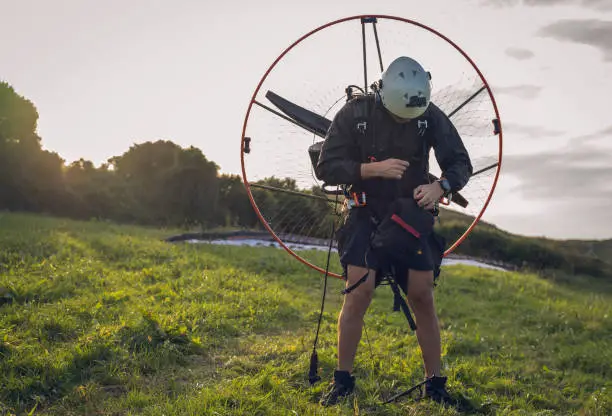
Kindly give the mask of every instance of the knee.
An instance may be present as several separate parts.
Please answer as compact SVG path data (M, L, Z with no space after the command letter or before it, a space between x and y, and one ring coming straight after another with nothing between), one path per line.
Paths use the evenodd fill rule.
M429 288L419 288L419 290L414 290L411 292L409 292L409 298L410 302L415 309L425 309L433 307L434 301L433 293L433 289Z
M367 279L349 293L345 294L343 309L343 312L345 312L351 316L362 316L367 309L373 297L375 287L374 282L375 277L373 273L370 273ZM364 276L365 270L356 270L352 273L349 273L347 287L354 284Z
M410 302L415 309L424 309L433 308L434 301L433 290L433 274L425 272L419 272L411 271L409 276L408 295Z
M362 285L351 292L345 295L344 305L343 309L355 313L365 313L365 311L368 307L373 297L374 289L367 286Z

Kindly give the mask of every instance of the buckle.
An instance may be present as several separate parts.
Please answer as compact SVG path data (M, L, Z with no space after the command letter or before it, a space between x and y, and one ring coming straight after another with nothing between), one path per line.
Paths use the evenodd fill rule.
M365 192L362 192L359 194L355 192L352 192L348 195L346 195L345 203L348 209L356 208L357 207L362 207L367 205L366 196Z
M452 200L452 193L450 193L446 196L441 197L439 203L443 205L448 206L451 204Z

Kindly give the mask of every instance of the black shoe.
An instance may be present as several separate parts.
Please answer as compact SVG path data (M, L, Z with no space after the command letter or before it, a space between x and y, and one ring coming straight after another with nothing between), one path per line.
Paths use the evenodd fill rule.
M329 390L321 397L320 404L323 406L331 406L337 404L339 400L352 394L355 386L355 377L350 375L349 371L340 371L336 370L334 373L334 378Z
M446 385L447 377L443 377L433 376L426 381L425 385L425 389L424 398L429 398L437 403L444 404L452 406L456 406L456 400L452 398L446 390L445 385Z

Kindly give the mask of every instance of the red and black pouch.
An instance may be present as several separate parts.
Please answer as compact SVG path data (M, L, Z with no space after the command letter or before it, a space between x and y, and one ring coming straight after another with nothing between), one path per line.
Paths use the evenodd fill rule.
M400 198L395 201L386 215L379 224L372 236L371 243L371 249L377 257L379 262L398 265L402 268L409 269L416 256L423 255L430 255L434 277L438 277L446 243L442 235L434 232L435 218L433 213L420 207L413 198Z

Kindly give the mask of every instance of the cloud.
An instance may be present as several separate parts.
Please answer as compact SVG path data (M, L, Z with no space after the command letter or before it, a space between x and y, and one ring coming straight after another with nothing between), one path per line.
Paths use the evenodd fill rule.
M493 89L495 94L503 94L512 95L519 98L526 99L533 99L537 97L542 90L542 86L531 85L520 85L504 87L496 87Z
M517 48L507 48L505 51L506 55L518 60L527 60L532 58L535 56L533 52L527 49Z
M527 198L555 201L556 200L575 203L604 205L612 211L612 170L609 166L612 159L612 149L606 149L572 140L563 148L532 154L516 154L505 156L502 164L504 173L514 176L520 180L520 185L516 188Z
M543 37L553 38L561 41L578 43L595 47L600 49L603 52L605 61L612 61L612 21L606 21L594 19L579 20L565 19L547 26L539 30L538 34Z
M521 5L530 6L540 6L544 7L549 6L579 6L604 11L612 10L612 2L609 0L483 0L481 4L503 7L505 6L509 7Z
M568 5L579 5L585 7L592 8L600 10L612 10L612 5L610 0L524 0L524 4L528 6L545 6Z
M587 204L581 204L579 200L573 201L561 201L554 199L549 206L539 213L503 213L489 214L487 220L494 223L503 229L526 236L545 236L549 238L562 239L610 239L612 235L610 228L604 225L612 223L612 212L609 201L599 200L591 201Z
M502 124L503 133L506 134L521 135L528 136L534 139L537 139L545 137L553 137L562 135L564 131L555 130L546 128L541 126L530 125L526 125L515 123L509 122Z
M579 136L571 139L570 144L572 146L596 145L606 143L612 143L612 125L608 127L594 133L582 136Z

